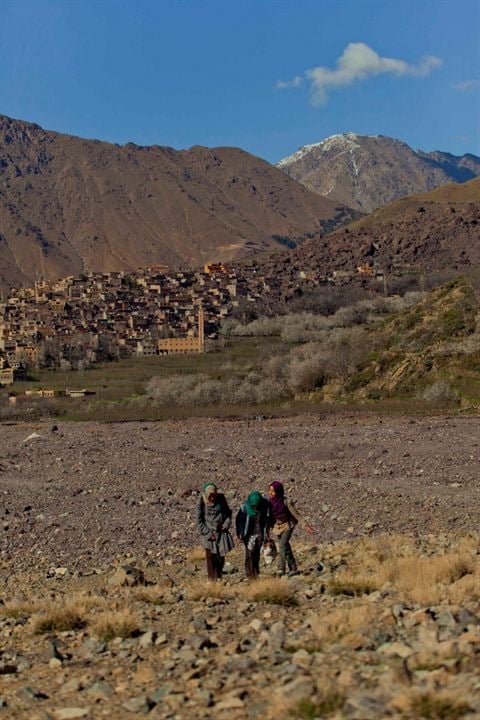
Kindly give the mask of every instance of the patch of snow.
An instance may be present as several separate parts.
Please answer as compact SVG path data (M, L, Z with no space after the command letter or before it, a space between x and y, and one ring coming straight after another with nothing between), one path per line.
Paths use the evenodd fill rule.
M322 153L337 149L341 152L350 151L355 148L359 147L357 140L361 135L351 132L340 134L335 134L327 138L320 142L306 145L302 147L297 151L291 155L279 161L276 166L280 168L290 165L302 159L313 150L318 150ZM377 137L375 136L362 136L365 137Z
M354 148L350 148L350 155L353 168L354 174L357 177L359 173L358 165L357 165L354 154Z
M326 191L322 190L322 195L326 196L330 194L334 189L336 185L336 183L335 183Z

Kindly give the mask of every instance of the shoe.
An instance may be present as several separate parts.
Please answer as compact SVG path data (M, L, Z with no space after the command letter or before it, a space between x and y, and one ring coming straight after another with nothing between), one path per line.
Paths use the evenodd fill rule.
M288 573L288 577L291 577L295 576L299 574L297 570L290 570Z

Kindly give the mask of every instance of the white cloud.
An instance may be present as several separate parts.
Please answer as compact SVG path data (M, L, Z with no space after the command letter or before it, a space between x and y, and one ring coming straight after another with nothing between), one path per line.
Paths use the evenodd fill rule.
M283 89L291 87L300 87L303 83L303 78L300 76L295 76L292 80L288 81L280 81L282 80L277 81L276 86L279 89Z
M464 92L466 92L476 87L480 84L480 80L476 79L469 79L471 80L467 80L456 83L453 87L458 90Z
M321 105L327 102L329 91L336 88L350 85L358 81L364 80L371 76L382 74L391 74L397 77L407 75L420 77L428 75L432 69L441 65L443 60L431 55L423 57L417 65L412 65L401 59L382 57L365 43L349 43L336 63L336 67L332 69L324 66L315 67L306 71L303 76L310 85L312 100L314 104ZM277 88L298 87L302 84L303 77L297 75L292 81L278 81Z

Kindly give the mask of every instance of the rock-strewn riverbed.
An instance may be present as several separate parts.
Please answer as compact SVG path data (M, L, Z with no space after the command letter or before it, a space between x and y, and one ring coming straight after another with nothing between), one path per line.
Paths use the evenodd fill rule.
M129 552L141 557L161 557L165 546L191 547L196 541L193 512L196 491L206 480L217 482L226 492L234 512L250 489L265 490L273 478L285 481L290 494L316 529L316 542L387 531L425 533L451 530L466 532L480 527L480 418L428 418L349 416L334 415L323 418L312 416L288 419L231 421L195 420L180 422L110 424L59 424L3 425L0 430L0 551L2 560L16 559L20 566L51 564L77 569L107 562Z
M302 719L324 717L346 720L473 718L480 716L480 629L479 496L480 420L476 418L385 418L335 415L327 418L304 417L285 420L216 421L209 420L168 423L2 425L0 467L0 718L50 720L150 717L162 720ZM273 568L261 567L266 584L244 582L240 546L229 556L224 584L205 585L204 559L198 550L193 515L197 488L212 479L226 491L234 511L251 488L265 489L273 478L285 481L289 491L317 531L308 543L302 529L296 529L294 544L302 574L293 578L273 579ZM143 569L148 585L119 587L117 565L126 562Z

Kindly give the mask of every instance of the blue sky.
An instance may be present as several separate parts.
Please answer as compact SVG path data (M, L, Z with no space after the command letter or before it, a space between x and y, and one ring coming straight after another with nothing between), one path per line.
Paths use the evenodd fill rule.
M0 0L0 113L35 122L50 130L120 143L157 144L176 147L236 145L274 162L304 145L341 132L390 135L424 150L442 149L457 154L480 153L479 111L480 107L480 0Z

